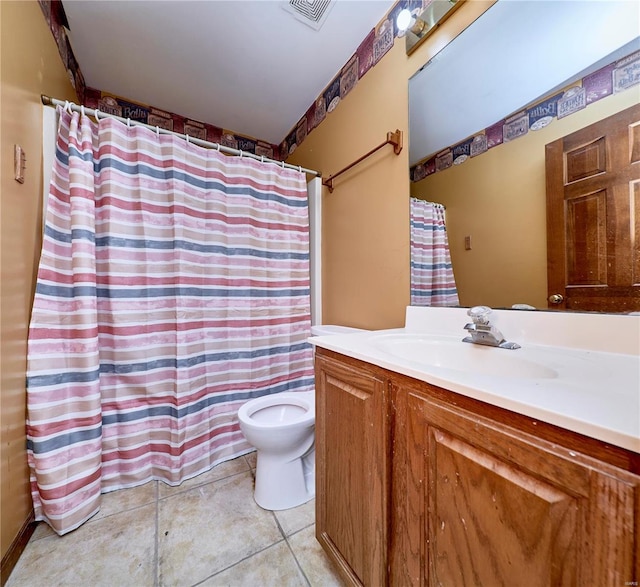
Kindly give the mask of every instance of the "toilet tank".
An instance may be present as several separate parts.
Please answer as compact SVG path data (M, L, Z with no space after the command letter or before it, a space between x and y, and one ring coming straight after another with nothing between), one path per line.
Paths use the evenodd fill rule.
M335 325L316 325L311 327L311 332L312 336L322 336L340 334L345 334L365 331L364 329Z

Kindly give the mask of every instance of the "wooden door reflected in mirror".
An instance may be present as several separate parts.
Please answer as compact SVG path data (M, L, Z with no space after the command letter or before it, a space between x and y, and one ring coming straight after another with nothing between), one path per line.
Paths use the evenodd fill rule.
M636 105L546 145L548 291L550 308L584 311L627 312L640 311L640 105Z

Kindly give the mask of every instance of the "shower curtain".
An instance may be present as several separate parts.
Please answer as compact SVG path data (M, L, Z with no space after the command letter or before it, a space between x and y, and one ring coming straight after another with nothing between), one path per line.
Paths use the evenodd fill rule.
M175 486L221 462L252 450L239 430L237 408L251 398L282 391L313 390L312 350L306 340L310 333L309 232L305 174L243 157L229 157L171 136L105 118L96 123L85 116L62 109L28 344L27 409L28 458L36 520L46 520L59 535L75 529L100 509L100 494L158 479Z
M452 266L445 223L445 209L442 205L411 197L410 202L410 244L411 266L410 276L411 284L411 305L446 306L458 306L459 302Z

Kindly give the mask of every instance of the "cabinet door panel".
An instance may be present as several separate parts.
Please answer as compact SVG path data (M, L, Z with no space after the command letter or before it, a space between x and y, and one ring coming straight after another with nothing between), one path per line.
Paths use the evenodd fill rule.
M640 581L640 479L634 475L624 475L614 476L595 473L592 478L591 494L595 497L590 504L589 522L586 529L588 543L590 547L588 572L590 576L601 578L599 585L638 585Z
M385 440L386 434L384 401L385 395L385 382L357 369L349 368L330 361L316 359L316 411L317 471L316 535L349 583L378 586L386 583L386 549L387 523L385 506L387 486Z
M514 583L535 586L575 584L578 499L546 482L508 464L489 453L481 451L436 428L430 428L428 441L430 458L427 533L429 537L430 583L434 585L506 585Z
M402 484L402 495L393 492L393 530L404 534L398 539L392 535L391 578L393 585L477 585L570 586L634 584L638 580L639 546L640 478L636 475L448 404L410 390L394 388L394 456L402 455L404 463L394 463L393 474ZM409 518L420 522L420 530L411 527Z

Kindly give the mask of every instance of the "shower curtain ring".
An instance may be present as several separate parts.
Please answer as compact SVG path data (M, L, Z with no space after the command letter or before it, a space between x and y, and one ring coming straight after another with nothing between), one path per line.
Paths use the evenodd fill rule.
M243 156L243 152L244 151L240 150L239 157L242 158Z
M187 133L185 136L187 144L189 144L190 140L189 136Z
M219 152L220 152L220 143L217 143L216 146L216 151Z
M264 155L261 155L260 161L262 162L260 163L264 163Z
M131 123L130 118L127 118L127 125L129 129L131 127Z
M80 106L81 116L83 116L84 118L85 114L85 110L84 105L82 105Z
M160 136L159 127L160 126L156 126L156 133L158 137Z
M300 164L298 167L298 170L301 174L302 172L302 168Z
M286 168L285 167L285 164L284 159L281 163L282 169Z
M64 110L70 114L72 113L71 108L71 104L69 101L65 101Z

